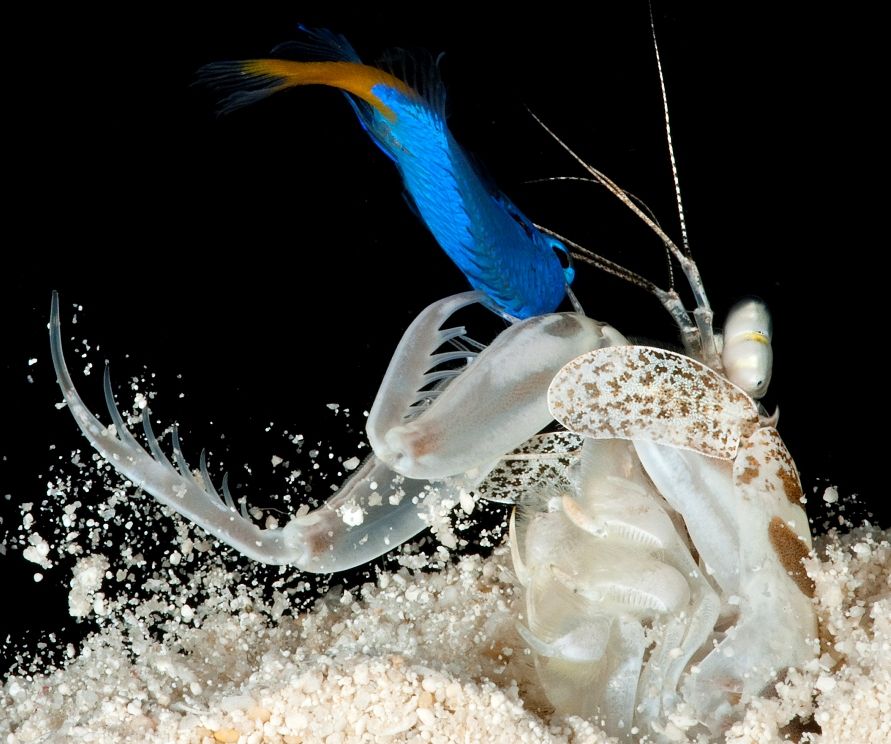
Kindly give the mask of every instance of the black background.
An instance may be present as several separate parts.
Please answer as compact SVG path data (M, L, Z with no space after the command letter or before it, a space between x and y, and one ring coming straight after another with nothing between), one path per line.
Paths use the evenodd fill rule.
M263 55L302 23L342 31L370 64L384 49L400 46L446 53L441 67L449 92L450 125L455 136L529 216L662 282L665 270L659 242L597 188L583 184L530 184L539 177L582 174L525 112L528 105L584 157L647 203L672 236L678 233L646 3L586 5L587 18L546 4L533 16L514 11L487 20L456 6L354 9L334 4L251 5L233 11L198 3L184 10L138 3L111 12L83 9L41 12L7 24L10 45L5 112L5 230L0 298L5 333L0 361L0 493L5 525L17 524L16 503L41 500L53 443L65 454L83 441L66 411L59 412L45 329L51 289L61 290L64 319L81 303L76 334L101 348L90 357L96 371L107 358L119 382L146 369L155 375L159 415L181 421L195 448L224 434L233 461L255 463L250 489L263 491L283 428L355 447L356 437L324 405L332 400L352 409L358 427L404 327L429 302L466 288L465 282L400 198L401 186L393 165L370 143L339 93L302 89L221 119L214 115L212 97L190 86L197 66L210 61ZM690 240L719 319L734 300L747 293L763 296L774 309L776 365L769 405L781 405L781 432L800 466L807 491L830 482L881 510L885 442L869 428L887 428L885 364L877 359L886 334L882 258L888 239L880 227L869 177L882 174L874 105L880 88L868 30L877 20L737 2L703 10L678 3L655 3ZM671 342L673 327L654 299L582 266L574 288L589 314L628 333ZM33 584L34 566L10 554L0 559L6 591L27 593L26 609L1 623L53 625L53 612L64 612L64 576ZM102 412L99 374L84 378L80 361L72 371L88 403Z

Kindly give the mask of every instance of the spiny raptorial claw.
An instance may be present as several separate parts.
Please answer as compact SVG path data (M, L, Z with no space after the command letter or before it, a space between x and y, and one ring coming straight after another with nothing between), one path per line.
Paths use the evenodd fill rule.
M152 454L155 459L169 468L173 470L173 465L160 447L151 425L150 416L150 409L146 408L143 414L143 429Z
M437 491L430 488L429 482L402 478L372 455L325 504L310 513L293 517L281 528L262 528L253 522L242 499L238 510L228 486L228 476L222 476L222 497L212 484L203 451L198 476L192 472L183 454L178 428L174 425L171 432L173 457L166 457L151 425L149 409L143 411L143 425L148 451L139 443L129 430L115 402L108 367L104 377L105 402L114 426L105 427L88 409L77 392L65 362L62 345L58 295L53 293L49 330L52 357L57 379L71 414L95 451L132 483L224 543L252 559L273 565L292 564L303 570L320 573L345 570L367 562L422 531L429 524L429 513L439 497L457 500L457 486L443 484Z
M104 376L105 402L114 426L106 427L90 412L77 392L65 362L62 346L58 295L54 292L49 327L51 351L56 375L66 403L74 418L93 448L127 479L225 543L258 561L276 564L306 562L308 553L299 530L291 530L291 540L285 540L282 529L262 529L233 511L218 498L214 498L193 476L182 454L178 433L174 426L173 437L174 459L181 472L177 471L161 450L146 413L143 424L150 452L140 445L129 430L115 402L108 369Z
M111 382L110 373L110 368L106 363L103 376L103 383L106 405L113 422L116 432L123 442L129 446L138 445L125 423L114 399Z
M178 430L178 425L174 424L172 430L171 437L174 456L174 460L182 476L192 480L197 485L201 486L194 478L192 474L191 469L182 452L181 443Z

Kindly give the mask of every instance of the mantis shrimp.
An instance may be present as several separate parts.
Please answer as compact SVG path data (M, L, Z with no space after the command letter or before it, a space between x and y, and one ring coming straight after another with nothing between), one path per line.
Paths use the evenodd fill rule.
M597 255L575 254L657 295L678 326L684 353L631 344L619 331L580 312L510 312L536 303L492 298L484 281L471 280L477 289L437 300L415 317L398 344L368 416L366 431L373 453L325 504L312 511L301 509L283 527L260 528L234 500L225 477L218 493L202 452L198 475L188 465L174 428L172 461L162 450L147 411L143 418L146 448L132 435L116 405L107 367L103 386L112 426L104 426L81 400L64 360L58 297L53 295L49 336L56 375L69 410L94 449L135 485L251 559L312 572L335 572L358 566L414 537L429 524L431 511L468 490L517 503L510 520L510 549L526 607L516 626L534 658L541 685L556 711L597 717L610 734L672 740L680 728L717 734L740 715L747 700L760 692L783 670L813 656L816 625L801 559L811 548L797 471L770 417L757 402L767 389L772 362L770 318L762 302L748 299L730 310L722 334L713 331L711 308L696 264L608 177L584 163L590 177L620 199L657 233L680 266L695 299L696 309L688 312L674 288L666 290ZM449 321L460 309L481 303L512 321L487 347ZM556 246L575 245L508 212L528 236L552 235ZM566 431L548 431L555 419Z

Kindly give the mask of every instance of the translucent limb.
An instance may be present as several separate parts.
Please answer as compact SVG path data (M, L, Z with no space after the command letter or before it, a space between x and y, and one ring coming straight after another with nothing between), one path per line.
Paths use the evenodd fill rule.
M253 559L268 564L291 564L311 572L334 572L354 567L386 552L420 532L427 524L426 515L434 501L445 493L454 495L455 488L447 483L433 489L428 482L402 478L373 456L319 509L294 517L282 528L262 528L251 521L244 506L239 514L224 477L222 498L212 484L203 453L201 458L200 477L194 476L183 455L176 430L173 434L174 465L162 450L152 428L148 410L143 417L148 452L129 431L114 401L108 370L105 375L106 402L113 424L106 428L87 408L74 386L63 355L58 297L54 292L49 327L52 358L60 388L71 413L92 447L124 477L226 544Z
M462 328L441 329L447 318L459 308L477 300L474 292L443 299L427 308L406 331L394 355L369 416L367 431L374 453L394 470L412 478L436 480L465 475L472 481L481 479L504 455L530 439L552 420L547 404L547 388L554 375L564 364L588 350L625 342L624 338L609 326L573 313L559 313L528 318L507 328L480 354L462 353L469 360L459 373L449 372L448 385L431 391L423 389L438 379L433 369L445 355L434 351L446 341L464 333Z

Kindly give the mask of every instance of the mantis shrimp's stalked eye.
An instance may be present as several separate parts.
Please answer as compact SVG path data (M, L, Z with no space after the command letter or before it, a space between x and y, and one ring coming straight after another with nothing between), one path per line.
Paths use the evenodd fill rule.
M771 342L772 334L772 325L769 311L765 303L755 297L739 301L730 311L724 327L723 346L721 357L728 379L756 400L762 398L766 393L771 379L773 358Z

